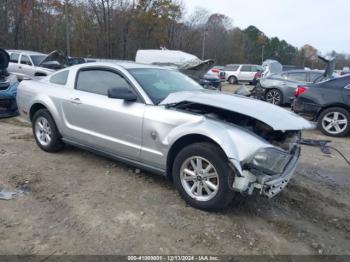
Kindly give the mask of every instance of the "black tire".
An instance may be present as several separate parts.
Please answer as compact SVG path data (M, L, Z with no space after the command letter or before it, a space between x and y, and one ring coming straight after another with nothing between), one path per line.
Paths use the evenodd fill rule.
M322 131L325 135L335 137L342 137L347 136L350 132L350 112L340 107L332 107L326 109L321 112L318 118L318 124L317 122L318 129ZM330 122L326 121L326 117L331 115L335 113L338 113L339 117L343 120L343 119L347 121L347 124L341 124L340 126L338 125L341 129L343 131L339 132L335 129L335 126L331 127L329 131L326 128L328 122L330 125Z
M175 186L184 200L190 205L196 208L207 211L217 211L226 207L237 193L233 191L230 187L233 183L234 173L231 167L229 167L227 158L223 151L215 145L210 143L203 142L201 143L195 143L186 147L179 152L174 161L172 174ZM200 201L188 194L181 181L181 167L192 157L199 157L210 161L210 162L215 168L218 179L218 185L216 193L212 198L206 201ZM198 183L206 183L205 179ZM202 190L206 190L203 187Z
M64 144L61 139L61 136L53 119L51 115L47 109L40 109L34 114L32 124L32 128L34 137L36 141L36 142L41 149L47 152L53 153L62 150L64 146ZM44 119L47 121L50 131L50 136L51 140L46 144L43 144L40 140L39 136L37 133L39 126L38 128L37 122Z
M233 76L231 76L228 78L228 82L233 85L233 84L237 84L238 82L238 81L237 77Z
M272 88L267 90L265 96L265 101L273 104L278 106L282 106L283 104L283 95L281 91L275 88ZM272 96L272 98L269 97Z

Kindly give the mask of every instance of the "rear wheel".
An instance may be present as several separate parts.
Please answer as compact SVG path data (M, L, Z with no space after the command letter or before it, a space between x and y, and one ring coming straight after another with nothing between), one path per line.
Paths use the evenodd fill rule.
M339 137L346 136L350 131L350 113L346 110L342 108L338 107L332 107L322 111L318 119L318 128L326 135L335 137Z
M64 144L61 139L59 132L55 123L51 115L47 109L39 109L34 115L32 128L34 137L39 147L43 150L47 152L55 152L59 151L63 148Z
M210 143L196 143L186 147L181 151L179 153L175 159L173 167L173 177L175 185L180 194L187 203L192 206L207 211L213 211L225 208L232 200L235 194L235 192L230 189L229 185L233 183L233 171L228 165L225 155L220 148Z
M270 89L266 92L265 99L266 101L275 105L281 106L283 103L283 96L281 91L277 89Z
M230 76L228 80L229 83L233 85L233 84L237 84L238 83L238 79L234 76Z

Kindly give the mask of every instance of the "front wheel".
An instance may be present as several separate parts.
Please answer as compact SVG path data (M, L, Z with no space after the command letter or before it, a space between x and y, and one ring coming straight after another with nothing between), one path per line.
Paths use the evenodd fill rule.
M196 208L208 211L215 211L225 208L232 200L235 194L235 192L230 189L229 185L233 185L233 180L234 174L231 168L228 164L227 158L220 148L213 144L209 143L196 143L186 147L179 153L175 159L173 167L173 178L176 187L183 199L190 205Z
M56 125L51 115L48 110L44 109L40 109L34 114L32 127L33 129L33 134L36 141L39 147L43 150L47 152L55 152L59 151L63 148L64 144L61 139L61 135L60 135Z
M322 111L318 119L318 128L326 135L335 137L339 137L346 136L350 131L350 113L346 110L342 108L336 107L332 107Z

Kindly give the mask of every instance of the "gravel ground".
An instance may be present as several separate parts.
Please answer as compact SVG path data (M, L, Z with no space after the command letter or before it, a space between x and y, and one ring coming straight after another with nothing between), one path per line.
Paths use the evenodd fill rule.
M219 255L237 254L350 254L350 169L336 153L331 156L323 155L318 148L304 147L297 173L284 191L271 200L257 196L236 199L227 210L217 213L207 213L187 206L177 193L171 182L162 177L138 171L126 165L71 147L66 147L64 151L56 154L49 154L42 151L36 146L29 126L16 118L0 120L0 185L13 190L25 189L25 193L9 201L0 200L0 255L9 254L38 254L42 255L61 254L211 254ZM332 138L332 144L350 158L350 138ZM319 139L328 139L316 130L303 133L305 137ZM225 90L231 92L234 87L226 86Z

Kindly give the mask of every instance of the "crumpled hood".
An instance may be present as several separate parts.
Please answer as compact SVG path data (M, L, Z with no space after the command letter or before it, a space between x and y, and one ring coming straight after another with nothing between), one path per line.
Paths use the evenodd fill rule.
M308 121L292 112L266 102L250 98L207 90L199 91L189 91L173 93L161 102L160 105L175 104L182 102L189 102L207 105L227 110L249 116L265 123L275 130L287 131L288 130L296 130L311 129L315 126Z

